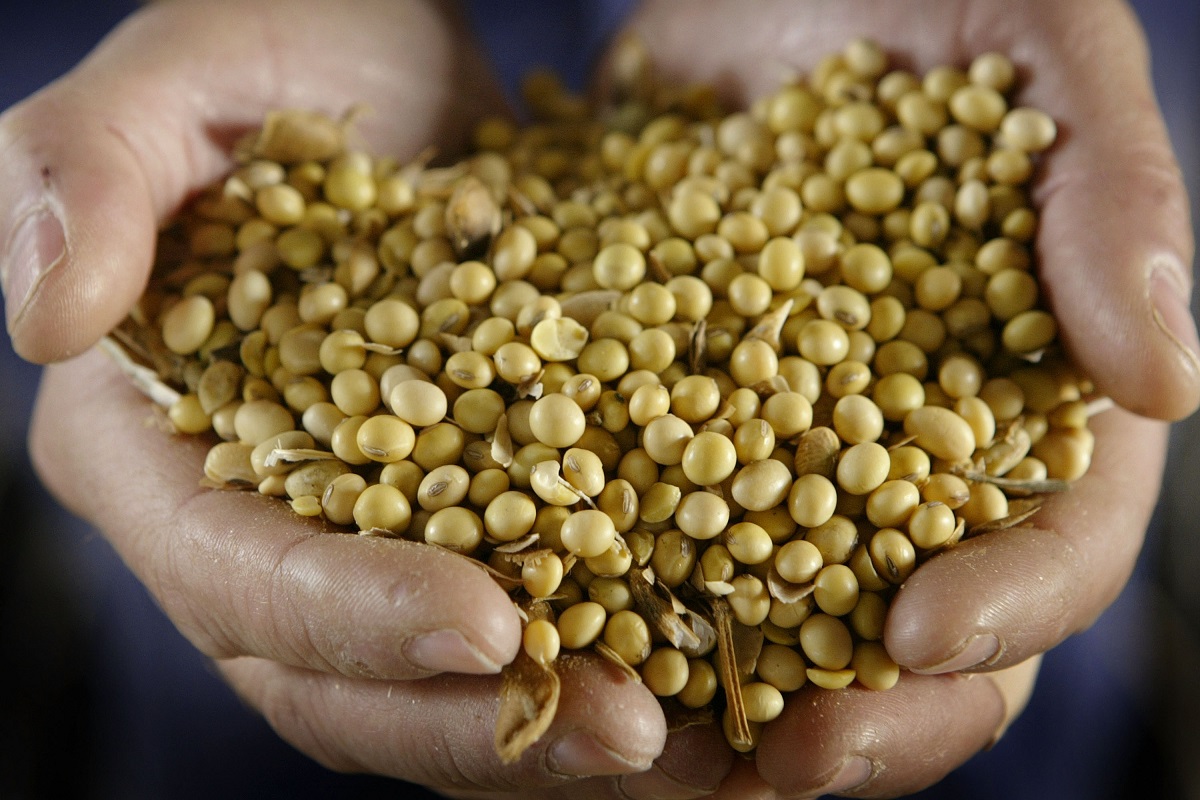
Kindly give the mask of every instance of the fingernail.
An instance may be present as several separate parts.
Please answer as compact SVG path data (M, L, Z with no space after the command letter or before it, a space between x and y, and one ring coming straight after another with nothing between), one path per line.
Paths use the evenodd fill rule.
M449 672L471 674L495 674L500 672L501 666L487 657L465 639L460 632L452 630L439 630L416 636L408 641L403 648L404 655L415 665L437 672Z
M603 775L617 775L646 770L651 765L633 763L601 744L589 732L575 731L560 738L546 752L546 767L552 772L563 776L580 777Z
M1159 268L1152 273L1150 284L1151 301L1153 305L1155 323L1177 349L1181 351L1196 372L1200 374L1200 341L1191 313L1186 290L1165 268Z
M846 759L834 776L828 783L808 793L795 796L806 798L815 798L823 795L849 791L863 785L872 777L874 770L872 763L868 758L857 754Z
M0 263L0 287L4 293L8 330L12 331L28 306L38 286L62 260L65 250L65 236L62 224L49 208L41 205L26 213L19 221L10 239L3 259Z
M691 800L711 795L719 787L715 785L706 787L698 787L678 779L655 764L648 771L622 776L619 780L619 787L623 795L633 800Z
M957 653L941 663L922 668L912 667L911 671L918 674L929 675L956 672L970 668L995 658L1000 650L1000 642L994 634L978 634L969 638L961 649Z

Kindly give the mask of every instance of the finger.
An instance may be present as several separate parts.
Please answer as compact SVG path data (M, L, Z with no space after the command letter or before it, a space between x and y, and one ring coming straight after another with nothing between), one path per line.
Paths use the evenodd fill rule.
M456 21L448 19L448 3L317 0L290 3L185 1L154 3L125 21L78 69L0 117L0 268L9 332L18 353L39 362L63 359L83 351L122 319L143 289L152 262L157 226L192 190L210 183L229 167L228 149L236 136L261 122L266 110L289 107L314 108L337 116L361 101L376 112L357 126L372 148L404 157L435 141L450 151L458 144L470 118L502 105L501 95Z
M520 797L532 797L535 791L576 785L579 776L616 775L646 770L662 750L667 731L656 698L611 665L594 658L565 655L555 662L563 683L557 714L549 730L513 765L502 765L492 744L501 679L445 675L425 680L399 683L347 680L255 659L238 659L219 666L234 688L258 710L283 738L333 770L395 776L459 796L474 796L478 792L518 792Z
M757 790L770 791L749 765L748 775L741 769L718 726L713 724L691 726L668 733L662 752L648 769L612 776L595 777L543 790L537 793L539 800L715 800L722 798L749 800L758 797ZM454 791L451 796L482 800L501 800L494 792ZM531 796L528 790L502 796L514 800L528 800Z
M1014 665L1090 626L1119 593L1133 569L1159 488L1167 427L1114 408L1091 419L1097 445L1089 472L1067 491L1050 497L1027 525L992 532L962 542L929 560L903 585L890 606L884 640L891 656L904 667L931 672Z
M1043 657L1037 656L1014 666L981 675L994 683L1004 703L1005 711L1004 719L994 735L991 747L1004 735L1009 727L1024 710L1031 699Z
M1026 81L1015 102L1040 107L1058 121L1061 139L1043 161L1035 197L1042 210L1036 246L1046 300L1061 322L1061 340L1102 391L1135 413L1173 420L1187 416L1200 405L1200 365L1195 325L1189 310L1193 242L1185 188L1153 95L1144 44L1131 10L1119 1L1002 4L962 3L949 8L935 0L883 4L850 2L760 2L751 16L734 0L706 3L701 14L674 0L644 3L629 27L652 45L654 62L668 82L696 80L715 84L726 98L741 105L774 89L785 68L809 71L819 58L858 36L872 36L918 73L939 64L966 64L973 56L992 50L1011 54Z
M779 796L775 789L762 778L757 769L756 760L745 758L737 759L729 775L709 800L775 800Z
M46 371L33 421L30 452L44 481L68 506L106 531L117 551L186 636L207 655L218 658L249 654L305 667L367 677L407 678L444 670L492 674L515 655L520 641L520 622L511 602L497 584L471 562L442 549L414 543L322 531L322 524L296 516L287 505L253 492L213 491L199 487L206 446L200 438L174 436L151 424L155 412L102 355L95 352Z
M623 776L615 780L617 791L613 796L629 800L689 800L712 797L734 780L738 780L730 770L736 767L733 751L729 748L718 724L711 723L684 728L669 734L663 751L649 770ZM751 798L752 794L740 793L730 797Z
M893 797L910 793L935 783L995 739L1008 720L1006 700L994 682L986 677L957 675L925 676L903 673L894 688L880 693L854 686L836 692L807 686L791 696L782 715L765 728L756 756L759 773L784 797L814 797L828 793L858 797Z

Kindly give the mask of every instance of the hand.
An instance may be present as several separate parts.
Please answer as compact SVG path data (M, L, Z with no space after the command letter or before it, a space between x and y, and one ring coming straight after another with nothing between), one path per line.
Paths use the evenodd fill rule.
M1034 197L1042 209L1037 248L1043 285L1061 325L1061 338L1077 362L1120 407L1092 418L1097 448L1090 472L1070 491L1047 502L1031 525L968 540L920 568L894 600L884 639L890 652L903 666L936 674L903 673L899 686L882 696L851 690L836 694L800 691L764 733L756 760L763 795L815 795L853 755L842 788L851 796L893 796L929 785L996 737L1022 707L1037 669L1028 660L1091 624L1118 594L1130 575L1157 496L1166 443L1166 424L1194 412L1200 399L1196 331L1188 309L1193 251L1185 191L1151 90L1142 35L1128 6L1119 2L911 2L763 2L750 7L732 0L699 4L660 0L644 3L630 27L647 41L664 78L715 83L736 103L768 93L787 69L809 70L818 57L856 36L871 36L917 73L943 63L963 64L989 49L1008 53L1022 70L1021 103L1042 108L1059 122L1060 140L1046 160Z
M522 762L509 769L498 763L491 742L501 668L520 647L520 622L506 594L483 571L442 550L395 541L328 535L279 504L251 494L200 490L204 444L145 427L153 412L103 356L93 352L47 370L31 434L33 456L46 483L68 507L99 528L173 621L285 738L330 767L391 775L439 788L511 789L562 784L572 775L625 773L645 769L663 748L665 726L656 700L609 669L568 670L556 724ZM18 352L35 361L62 360L84 351L125 315L145 287L158 225L191 193L229 170L229 145L275 107L312 107L339 116L351 103L368 102L374 112L357 126L373 152L412 157L433 141L453 152L474 117L503 108L500 92L449 5L428 2L304 0L293 2L161 2L136 13L70 75L5 113L0 122L0 240L8 244L23 222L33 222L34 241L16 245L2 263L10 332ZM712 760L719 769L730 761L722 743L712 741Z

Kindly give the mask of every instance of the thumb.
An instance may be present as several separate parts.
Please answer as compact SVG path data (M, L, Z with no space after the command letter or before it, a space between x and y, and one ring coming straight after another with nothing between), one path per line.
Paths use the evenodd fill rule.
M369 104L377 113L357 129L370 144L401 155L433 140L450 143L465 130L470 117L502 106L497 84L484 76L483 59L465 43L464 24L448 11L449 3L313 0L288 3L179 0L152 4L127 19L71 73L0 115L0 274L9 332L17 352L32 362L63 360L89 347L124 317L143 290L152 263L157 227L190 192L217 179L229 167L228 150L237 136L257 125L271 108L308 107L338 115L358 102Z
M1056 50L1064 62L1057 70L1047 65L1040 72L1047 78L1030 91L1030 102L1055 109L1062 134L1037 198L1043 205L1038 245L1048 298L1061 324L1063 342L1102 392L1134 413L1172 421L1192 414L1200 403L1200 346L1189 307L1194 246L1186 191L1151 86L1145 46L1133 14L1124 4L1112 3L1113 13L1079 14L1078 4L1051 4L1046 13L1067 15L1068 7L1075 8L1074 20L1060 20L1062 29L1074 31L1087 45Z
M151 263L158 212L141 159L120 128L107 123L105 112L88 108L95 99L74 98L70 78L7 112L0 122L0 217L6 221L3 258L0 267L8 327L15 351L29 360L43 362L69 357L87 348L122 318L141 290Z

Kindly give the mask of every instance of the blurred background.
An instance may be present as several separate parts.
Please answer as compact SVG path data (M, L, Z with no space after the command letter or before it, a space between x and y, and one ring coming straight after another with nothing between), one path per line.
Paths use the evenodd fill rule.
M413 796L413 789L380 779L334 775L294 751L233 696L199 655L181 638L99 535L59 508L36 481L25 450L25 437L40 370L17 359L5 335L0 334L0 535L5 543L0 573L0 798L272 798ZM1196 483L1200 475L1200 418L1175 427L1168 476L1146 547L1130 585L1093 628L1048 653L1031 705L994 749L979 755L919 798L1088 798L1200 798L1200 637L1200 542L1196 534ZM633 2L477 2L469 4L472 19L512 88L533 53L579 87L599 46ZM0 108L7 108L67 70L137 4L127 0L40 0L6 12L0 35ZM1200 195L1200 5L1192 0L1140 0L1134 3L1150 38L1156 87L1192 197Z

